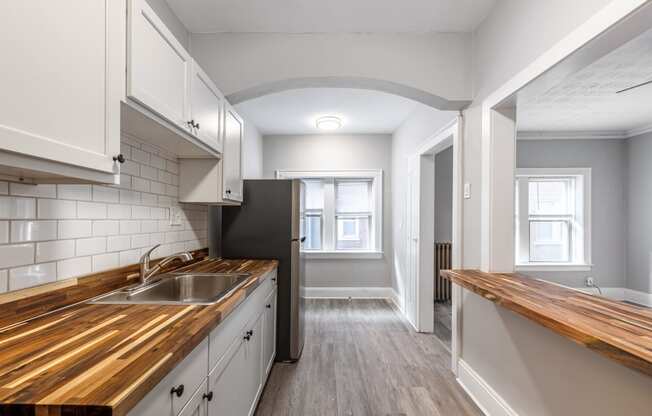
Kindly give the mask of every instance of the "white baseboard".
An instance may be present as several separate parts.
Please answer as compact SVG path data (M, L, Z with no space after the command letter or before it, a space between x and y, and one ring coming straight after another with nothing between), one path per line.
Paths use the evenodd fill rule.
M389 287L305 287L305 298L344 298L379 299L388 299L393 301L396 296L393 288Z
M519 416L496 391L494 391L464 360L460 359L458 363L458 376L457 381L486 416Z

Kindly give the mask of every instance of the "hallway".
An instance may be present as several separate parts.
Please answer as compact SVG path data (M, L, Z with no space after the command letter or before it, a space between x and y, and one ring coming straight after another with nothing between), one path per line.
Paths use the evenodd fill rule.
M387 300L307 300L306 342L302 358L297 365L276 363L259 404L256 414L260 416L283 415L352 415L356 416L377 415L439 415L443 416L478 415L482 413L456 382L450 370L450 355L434 335L416 334Z

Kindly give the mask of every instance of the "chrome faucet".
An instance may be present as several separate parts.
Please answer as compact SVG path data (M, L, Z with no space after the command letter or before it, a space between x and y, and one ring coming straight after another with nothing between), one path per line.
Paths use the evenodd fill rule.
M142 256L140 260L140 283L135 287L130 288L130 290L141 288L147 284L158 271L176 259L186 262L193 259L191 252L183 252L171 255L163 259L153 267L150 267L150 258L153 251L161 245L157 244L145 253Z

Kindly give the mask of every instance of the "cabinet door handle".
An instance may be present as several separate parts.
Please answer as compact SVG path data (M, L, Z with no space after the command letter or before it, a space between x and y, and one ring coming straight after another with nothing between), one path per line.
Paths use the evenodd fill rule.
M271 308L271 304L267 304L266 307L266 308L270 309Z
M176 394L177 397L181 397L183 394L184 390L184 386L185 385L181 384L180 385L171 389L170 394Z
M114 162L120 162L118 163L123 164L125 161L126 160L123 154L119 154L113 157L113 159Z
M251 335L248 334L243 337L243 338L245 341L249 341L251 339Z
M254 332L253 330L249 330L248 332L247 330L247 335L250 336L252 336Z
M199 131L200 127L200 124L198 123L197 122L195 126Z
M227 189L226 192L227 194L231 194L231 190L229 189Z
M210 402L213 398L213 392L211 391L202 395L203 399L205 399Z

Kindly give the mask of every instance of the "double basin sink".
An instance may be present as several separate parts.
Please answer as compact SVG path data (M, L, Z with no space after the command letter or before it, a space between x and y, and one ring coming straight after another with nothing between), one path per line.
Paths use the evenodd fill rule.
M250 274L246 273L168 273L159 275L159 279L142 287L120 289L93 299L90 303L103 304L189 304L209 305L214 304L227 297L245 285Z

